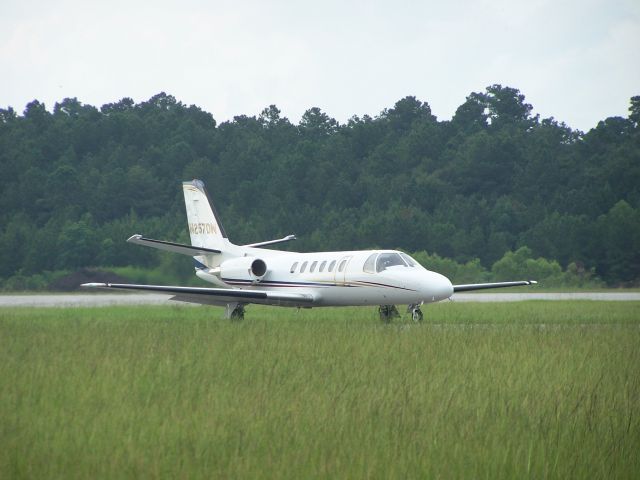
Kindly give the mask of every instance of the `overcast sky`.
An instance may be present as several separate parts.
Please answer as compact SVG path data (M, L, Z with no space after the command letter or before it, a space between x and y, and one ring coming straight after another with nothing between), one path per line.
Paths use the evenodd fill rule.
M342 123L354 115L376 115L408 94L428 103L439 120L449 119L468 94L495 83L518 88L541 117L552 116L572 127L587 131L607 116L628 116L629 97L640 94L640 0L412 1L252 1L183 0L179 1L1 0L0 5L0 108L11 106L21 113L33 98L44 102L49 109L64 97L76 97L82 102L98 106L129 96L139 103L164 90L186 104L195 104L212 114L219 123L239 115L258 115L263 108L273 103L295 124L306 109L316 106Z

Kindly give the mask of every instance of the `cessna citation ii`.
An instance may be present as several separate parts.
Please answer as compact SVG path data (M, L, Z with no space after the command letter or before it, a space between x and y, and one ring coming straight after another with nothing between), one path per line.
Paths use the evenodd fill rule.
M376 250L302 253L266 249L262 247L295 239L294 234L280 239L239 246L230 242L213 205L210 201L202 180L183 182L183 188L191 245L151 239L137 234L129 238L128 242L194 257L196 276L213 284L215 288L105 283L86 283L82 287L152 291L172 294L171 300L226 307L225 318L244 318L244 305L253 304L308 308L326 306L356 306L379 305L381 317L384 321L397 314L396 304L406 304L414 321L422 321L421 305L450 298L454 292L535 284L532 280L508 282L454 285L443 275L427 270L405 253L391 250Z

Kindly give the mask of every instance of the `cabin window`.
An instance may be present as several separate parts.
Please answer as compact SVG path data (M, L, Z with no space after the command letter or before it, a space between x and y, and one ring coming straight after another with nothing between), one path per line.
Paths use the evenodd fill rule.
M406 266L404 262L398 253L381 253L378 257L376 264L376 271L381 272L390 267L395 266Z
M346 264L347 262L347 260L345 259L340 262L338 269L339 272L343 272Z
M332 260L329 266L328 271L329 272L333 272L336 262L334 259L333 262Z
M409 267L413 267L417 266L417 262L408 255L404 253L400 253L401 257L402 257Z
M378 254L376 253L372 253L367 259L364 264L363 271L369 273L375 273L376 269L375 268L375 261Z
M307 263L309 262L303 262L301 266L300 273L304 273L306 269Z
M296 262L291 266L290 273L294 273L298 265L298 262Z
M311 274L313 272L314 272L318 262L316 261L315 261L311 264L310 269Z
M319 272L323 272L327 262L325 261L324 261L320 264L319 271Z

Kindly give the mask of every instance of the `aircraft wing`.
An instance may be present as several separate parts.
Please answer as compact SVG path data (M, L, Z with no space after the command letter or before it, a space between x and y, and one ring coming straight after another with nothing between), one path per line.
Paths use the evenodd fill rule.
M92 288L151 291L152 292L173 294L172 300L211 305L224 305L235 302L249 304L259 304L285 306L312 306L315 298L310 294L287 292L277 292L256 290L195 287L127 284L102 283L85 283L80 287Z
M456 292L489 289L510 287L537 284L537 281L531 280L526 281L501 282L491 283L470 284L458 285L454 285L453 288L454 293Z

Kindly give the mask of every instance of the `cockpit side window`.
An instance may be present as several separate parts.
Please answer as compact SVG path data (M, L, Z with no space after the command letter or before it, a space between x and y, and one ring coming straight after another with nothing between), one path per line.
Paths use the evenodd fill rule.
M398 253L381 253L378 257L376 264L376 271L381 272L390 267L399 265L402 266L406 266L404 262Z
M376 269L375 268L375 261L378 254L374 253L369 256L365 262L363 267L363 271L369 273L375 273Z

